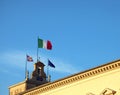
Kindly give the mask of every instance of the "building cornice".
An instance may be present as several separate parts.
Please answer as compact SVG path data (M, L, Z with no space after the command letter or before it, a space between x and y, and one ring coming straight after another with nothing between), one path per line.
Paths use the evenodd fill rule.
M67 77L53 82L47 83L43 85L33 88L22 93L19 95L37 95L39 92L39 94L49 90L57 88L61 86L63 86L67 84L71 84L70 83L85 79L91 77L104 73L109 71L114 70L118 68L120 68L120 59L112 62L110 62L108 63L94 68L81 72Z

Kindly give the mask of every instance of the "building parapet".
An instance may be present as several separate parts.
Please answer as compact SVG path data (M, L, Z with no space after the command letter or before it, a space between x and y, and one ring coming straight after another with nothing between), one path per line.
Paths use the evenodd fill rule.
M87 70L73 75L72 75L62 79L60 79L56 81L48 83L45 84L34 88L26 91L20 94L21 95L35 95L39 93L44 93L42 92L47 91L58 87L63 86L67 84L69 84L76 81L85 79L91 77L104 73L115 69L120 68L120 59L100 66Z

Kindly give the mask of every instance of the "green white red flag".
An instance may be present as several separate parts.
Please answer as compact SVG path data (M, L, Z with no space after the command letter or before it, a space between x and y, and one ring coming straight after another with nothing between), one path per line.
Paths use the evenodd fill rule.
M38 48L44 48L48 50L51 50L52 49L52 45L50 41L48 40L46 41L39 38L38 39Z

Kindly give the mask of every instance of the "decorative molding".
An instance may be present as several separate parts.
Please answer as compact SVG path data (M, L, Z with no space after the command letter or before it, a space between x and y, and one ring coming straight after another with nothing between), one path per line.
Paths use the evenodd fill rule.
M103 90L99 95L115 95L116 93L116 91L112 89L107 88ZM94 94L90 92L90 93L85 94L87 95L97 95L95 94Z
M85 94L88 95L94 95L96 94L90 93Z
M108 88L104 89L100 95L115 95L116 91Z
M53 82L44 84L44 85L39 86L32 89L26 91L20 94L21 95L36 95L40 93L42 93L49 90L54 89L58 87L63 86L67 84L69 84L76 81L85 79L90 77L95 76L99 74L107 72L115 69L120 68L120 60L116 60L116 61L111 62L97 67L92 69L87 70L73 75L71 76L69 76L67 77Z

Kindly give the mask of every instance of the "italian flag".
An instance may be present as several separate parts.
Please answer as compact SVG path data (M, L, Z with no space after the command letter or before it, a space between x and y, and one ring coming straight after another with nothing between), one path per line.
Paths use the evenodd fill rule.
M48 40L46 41L39 38L38 39L38 48L44 48L48 50L51 50L52 49L52 45L50 41Z

